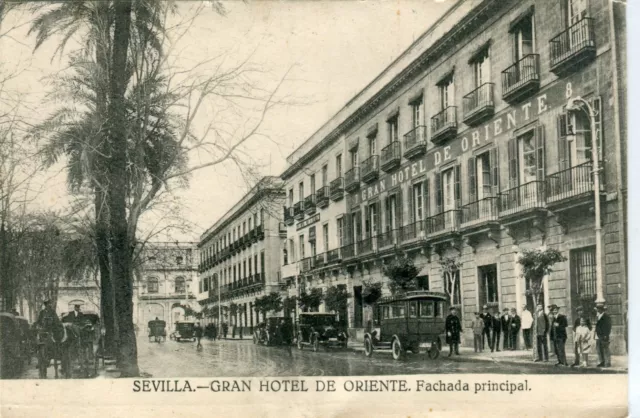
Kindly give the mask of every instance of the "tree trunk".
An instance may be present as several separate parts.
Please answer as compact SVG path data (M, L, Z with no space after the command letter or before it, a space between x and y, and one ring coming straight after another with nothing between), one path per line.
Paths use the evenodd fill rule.
M117 337L115 324L116 322L114 304L114 290L111 275L109 260L109 247L108 243L109 235L109 227L107 214L104 200L104 196L101 191L96 189L94 197L96 214L96 242L97 254L100 276L100 287L101 315L105 330L105 351L107 355L113 355L116 350Z
M132 0L116 0L115 5L115 22L110 83L110 100L108 108L109 122L109 150L110 160L108 170L108 190L109 222L111 235L112 275L115 297L119 343L117 359L122 377L133 377L139 375L137 356L136 339L133 324L133 286L131 274L131 258L127 232L128 228L126 209L127 182L127 138L125 104L125 93L127 85L127 58L130 34Z

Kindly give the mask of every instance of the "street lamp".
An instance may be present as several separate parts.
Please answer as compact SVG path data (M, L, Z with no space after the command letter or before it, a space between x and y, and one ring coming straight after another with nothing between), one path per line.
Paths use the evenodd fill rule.
M594 194L595 214L595 229L596 251L596 304L605 304L603 288L601 236L601 231L600 182L599 152L598 145L598 134L596 130L596 114L592 105L586 100L579 96L574 98L570 98L567 103L566 110L575 112L582 110L586 113L589 118L591 135L592 135L591 148L592 154Z

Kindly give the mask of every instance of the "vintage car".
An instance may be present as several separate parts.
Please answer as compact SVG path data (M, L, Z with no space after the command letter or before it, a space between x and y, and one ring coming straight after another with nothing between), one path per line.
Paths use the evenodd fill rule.
M175 323L176 327L172 337L179 342L186 339L196 341L196 338L194 330L195 324L194 322L186 321L179 321Z
M148 322L148 328L149 332L148 336L150 341L160 342L166 340L166 322L162 320L152 320Z
M445 318L448 311L448 296L444 293L425 291L411 291L394 297L383 299L377 303L379 326L370 332L365 333L364 343L365 355L369 357L373 355L374 350L390 350L395 360L401 360L407 351L418 353L421 349L425 349L431 359L437 358L441 349L441 343L445 330Z
M256 328L254 332L253 339L254 344L275 345L290 345L293 339L293 322L291 317L273 317L267 318L266 322L261 322Z
M318 351L320 345L327 346L347 347L348 340L348 336L346 327L338 322L335 314L329 313L307 313L299 313L296 337L298 349L302 350L305 345L311 346L314 351Z

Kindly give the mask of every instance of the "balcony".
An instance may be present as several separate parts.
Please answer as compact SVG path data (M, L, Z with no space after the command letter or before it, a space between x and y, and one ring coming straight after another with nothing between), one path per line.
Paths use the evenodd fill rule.
M507 190L499 194L500 202L499 216L501 221L508 221L514 218L522 218L524 215L544 210L545 206L545 183L542 181L533 181Z
M315 213L316 209L316 195L314 194L309 194L304 200L304 210L307 215L312 215Z
M302 201L298 201L300 202L295 203L293 207L293 211L294 219L296 220L300 220L304 219L304 212L303 207L304 209L304 202Z
M355 257L356 253L356 245L354 244L349 244L345 245L341 248L341 252L342 260L347 260Z
M361 171L361 177L362 181L368 183L378 179L380 167L379 166L379 155L373 155L363 161Z
M287 230L286 226L284 222L279 222L278 224L278 228L279 236L282 238L286 238L287 236Z
M301 260L300 271L302 273L308 272L315 268L315 257L308 257Z
M401 161L400 142L398 141L394 141L382 149L381 154L381 169L387 172L393 171L399 166Z
M360 167L354 167L345 173L345 185L344 187L346 191L350 193L359 189L360 185Z
M457 107L453 106L449 106L431 118L431 140L434 144L439 145L456 136L457 132Z
M530 95L539 89L540 85L539 54L531 54L525 56L520 60L512 65L502 72L502 87L503 99L511 104L519 101Z
M344 196L344 179L341 177L339 177L330 182L330 189L329 191L331 200L336 201L340 201Z
M425 235L425 225L423 221L418 221L413 223L406 225L399 229L400 235L399 239L403 245L408 244L414 243L419 240L424 239Z
M430 240L439 237L455 233L458 231L460 223L461 214L461 210L452 209L427 218L425 223L427 236Z
M485 83L463 97L463 122L470 126L476 125L490 118L494 113L495 108L494 103L494 83Z
M295 220L294 221L294 216L293 207L284 207L284 217L283 217L285 225L289 226L294 224ZM252 234L252 238L255 238L255 231L252 230L251 233Z
M325 266L326 262L326 253L320 253L322 254L317 254L315 257L315 267L318 268Z
M592 202L592 198L594 190L593 181L593 166L591 161L551 174L546 177L546 201L548 208L556 210L562 210L581 205L585 203ZM604 191L603 182L601 182L601 193Z
M552 72L559 76L567 74L574 68L579 68L579 65L595 58L596 52L594 21L592 18L584 18L550 40L550 68Z
M323 186L316 191L316 203L317 207L322 208L326 208L329 204L329 186Z
M405 144L404 151L404 158L411 159L426 154L427 144L427 126L418 126L404 135Z
M373 253L374 248L373 243L373 239L372 237L368 237L361 240L358 244L358 255L365 255Z
M498 220L498 198L494 197L488 197L465 205L461 208L462 214L461 213L460 230L466 230L472 229L489 224L496 224Z
M376 239L377 248L379 251L389 249L395 247L396 241L396 236L397 230L389 230L382 233L377 236Z
M259 225L254 229L256 229L256 233L258 240L263 240L265 237L264 225Z
M340 262L342 259L341 252L341 248L336 248L338 249L334 249L327 252L327 256L326 258L327 264L332 264Z

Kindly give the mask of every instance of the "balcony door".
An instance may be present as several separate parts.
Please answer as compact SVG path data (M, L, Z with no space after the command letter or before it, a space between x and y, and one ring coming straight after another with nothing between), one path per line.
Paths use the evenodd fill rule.
M449 107L454 105L454 83L453 74L444 80L439 84L439 89L441 110L444 110Z
M386 233L397 229L397 197L395 194L388 197L385 202L386 222Z
M474 73L475 87L477 88L491 81L490 65L489 52L489 48L485 48L481 53L477 55L473 63Z
M442 184L443 200L444 226L446 228L453 227L455 213L452 211L456 208L455 183L455 178L454 169L452 168L442 173Z
M313 194L315 193L316 189L316 183L315 174L311 174L310 177L310 193Z
M526 56L535 53L534 32L534 21L533 14L521 20L515 29L514 36L515 46L514 50L515 54L515 61L517 62L521 60Z
M586 17L587 17L587 0L568 0L568 5L567 9L568 13L568 20L567 22L568 26L572 26L580 21Z
M360 166L359 165L359 163L358 148L356 147L350 151L351 157L351 166L352 168Z
M424 116L423 107L423 98L419 97L418 99L411 103L412 113L412 128L416 128L420 126L424 125L423 120Z
M376 137L377 136L373 135L368 138L369 152L369 156L373 156L376 155L376 145L377 147L376 141Z
M324 187L328 185L328 166L326 165L325 164L322 168L322 187Z
M537 174L536 149L535 142L534 131L532 130L519 137L518 144L519 178L519 183L520 187L519 192L520 205L524 205L535 202L536 196L536 186Z

